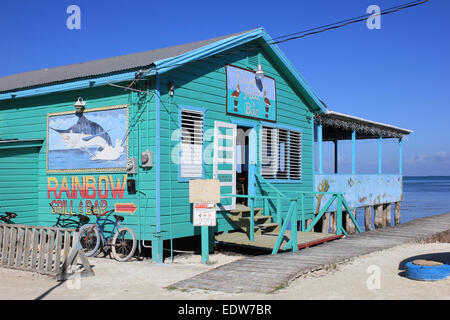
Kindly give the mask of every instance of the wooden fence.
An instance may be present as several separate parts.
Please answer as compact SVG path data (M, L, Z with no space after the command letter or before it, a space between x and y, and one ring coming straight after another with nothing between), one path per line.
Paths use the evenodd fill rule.
M0 266L3 267L21 270L38 272L38 273L56 276L62 272L64 262L68 257L71 249L75 244L72 239L77 239L77 233L72 229L66 229L51 227L43 227L13 224L0 224Z

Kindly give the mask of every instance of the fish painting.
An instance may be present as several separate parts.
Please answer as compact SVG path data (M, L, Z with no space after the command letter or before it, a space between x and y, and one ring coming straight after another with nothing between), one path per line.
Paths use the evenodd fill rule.
M66 144L69 149L78 149L90 153L92 157L92 160L117 160L121 155L124 150L120 141L116 141L115 147L113 145L110 136L106 130L99 124L90 120L83 114L79 115L77 113L78 120L76 124L66 129L56 129L51 127L49 128L57 132L61 135L62 141ZM89 150L89 149L94 147L98 148L93 155Z
M91 170L118 169L122 169L126 167L128 143L128 105L121 105L108 108L91 109L82 113L70 113L64 112L48 114L47 170L74 170L87 169Z

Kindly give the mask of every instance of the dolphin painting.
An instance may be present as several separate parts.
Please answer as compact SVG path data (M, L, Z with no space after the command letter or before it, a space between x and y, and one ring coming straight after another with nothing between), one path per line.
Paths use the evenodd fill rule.
M115 160L119 159L124 149L121 144L120 138L119 140L118 138L114 147L107 131L100 125L86 118L84 114L78 115L77 113L78 120L76 124L66 129L57 129L50 127L53 130L59 133L63 142L71 149L79 149L88 153L92 156L91 160ZM97 149L94 154L89 151L89 148L93 148L96 147Z

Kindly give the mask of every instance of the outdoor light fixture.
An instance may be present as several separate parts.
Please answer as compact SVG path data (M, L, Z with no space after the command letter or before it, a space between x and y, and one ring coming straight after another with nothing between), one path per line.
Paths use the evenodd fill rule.
M168 88L169 94L172 98L174 95L174 89L175 91L174 83L171 81L168 82Z
M84 111L86 103L85 102L82 97L79 97L77 101L74 105L76 110L76 113L82 113Z
M264 71L262 70L262 66L260 65L258 65L258 68L255 73L255 77L257 81L262 81L264 78Z

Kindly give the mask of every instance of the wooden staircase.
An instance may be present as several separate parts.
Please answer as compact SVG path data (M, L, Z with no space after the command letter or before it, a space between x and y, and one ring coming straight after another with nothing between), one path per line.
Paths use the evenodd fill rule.
M254 208L254 232L255 236L268 233L278 233L280 230L280 224L271 222L272 216L267 215L263 215L263 208ZM236 204L236 209L228 211L230 213L229 217L232 222L239 227L249 236L250 234L251 208L242 204Z

